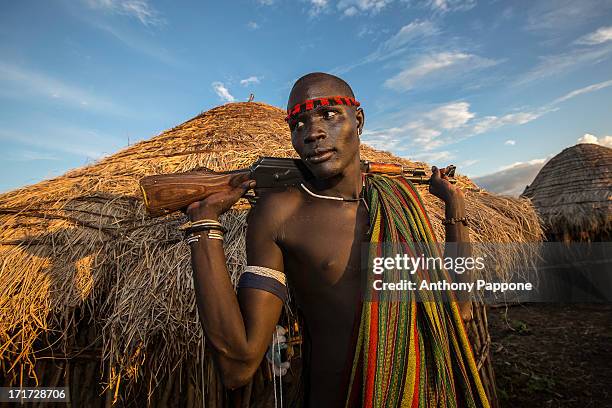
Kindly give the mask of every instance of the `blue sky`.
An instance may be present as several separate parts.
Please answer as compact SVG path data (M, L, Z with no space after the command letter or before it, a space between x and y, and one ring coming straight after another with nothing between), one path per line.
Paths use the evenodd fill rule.
M2 147L0 192L64 173L69 169L87 164L130 144L150 137L212 107L230 101L245 101L252 92L256 100L283 107L293 80L310 71L324 71L339 75L351 84L367 115L363 141L401 156L440 165L455 163L460 170L494 191L514 194L521 191L548 158L579 141L612 145L612 0L506 2L477 0L249 0L220 2L202 1L102 0L33 1L3 2L0 8L0 137Z

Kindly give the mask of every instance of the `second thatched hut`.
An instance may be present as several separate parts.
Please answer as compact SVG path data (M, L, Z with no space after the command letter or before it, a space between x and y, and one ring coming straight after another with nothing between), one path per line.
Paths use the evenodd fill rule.
M565 149L546 163L529 186L523 191L523 196L531 199L542 220L545 232L549 241L564 242L589 241L612 241L612 149L592 143L581 143Z
M565 149L546 163L529 186L525 189L523 196L531 200L540 218L548 242L544 245L539 269L540 293L542 300L568 302L606 302L612 300L612 279L610 278L609 243L612 239L612 149L592 143L581 143Z

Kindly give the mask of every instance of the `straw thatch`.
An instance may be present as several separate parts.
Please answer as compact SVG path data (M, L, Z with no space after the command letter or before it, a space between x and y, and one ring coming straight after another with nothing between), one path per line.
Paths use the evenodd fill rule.
M557 237L572 237L576 239L609 236L612 229L612 149L600 145L583 143L567 148L557 155L544 165L531 184L525 189L523 196L530 198L541 218L546 232Z
M90 352L99 363L94 369L103 371L108 401L126 394L134 387L143 387L151 395L158 385L163 385L162 400L187 381L190 385L188 398L201 397L200 387L210 387L202 392L219 393L218 388L210 389L214 374L201 368L208 358L202 351L204 344L196 310L188 249L176 227L186 220L180 213L153 220L146 216L138 191L138 180L147 175L185 171L202 166L218 171L248 167L259 156L295 156L282 110L260 103L235 103L215 108L153 138L128 147L91 165L71 171L62 176L0 195L0 372L7 383L18 384L39 371L27 372L38 357L51 355L69 362ZM528 201L479 192L466 191L467 211L473 219L472 238L478 242L529 242L539 240L541 234L534 211ZM246 212L239 206L224 216L223 222L229 230L225 244L229 270L235 281L245 261L244 242ZM441 201L421 190L438 237L443 238L443 207ZM508 274L530 254L508 252L497 256L500 274ZM414 164L362 145L363 159ZM187 379L167 381L171 372L187 373ZM472 186L468 178L460 177L460 185ZM483 332L483 344L488 338Z

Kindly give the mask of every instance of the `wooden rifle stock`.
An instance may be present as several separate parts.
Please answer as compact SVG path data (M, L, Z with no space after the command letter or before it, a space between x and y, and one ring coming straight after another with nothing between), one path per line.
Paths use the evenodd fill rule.
M300 159L261 157L249 168L226 172L215 172L207 170L197 170L183 173L167 174L148 176L140 180L140 187L146 208L150 216L157 217L185 208L191 203L202 200L210 195L228 188L228 186L234 187L248 178L254 179L257 184L257 190L298 184L314 177ZM369 173L386 174L392 176L401 176L414 183L427 184L429 180L424 168L407 168L399 164L362 161L361 166L362 172ZM455 182L454 177L454 166L450 166L448 174L451 182Z
M242 175L250 175L250 168L233 172L221 173L199 170L181 173L147 176L140 180L140 187L146 208L150 216L157 217L185 208L191 203L202 200L214 193L221 191L234 184L233 180Z

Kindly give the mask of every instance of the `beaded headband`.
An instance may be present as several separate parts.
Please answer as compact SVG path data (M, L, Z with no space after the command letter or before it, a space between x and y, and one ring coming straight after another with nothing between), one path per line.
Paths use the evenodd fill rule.
M353 106L357 107L361 104L353 98L344 96L333 96L329 97L324 97L307 100L304 102L296 104L293 108L287 110L287 116L284 121L288 121L296 116L301 113L307 111L312 110L320 106L327 106L342 105Z

